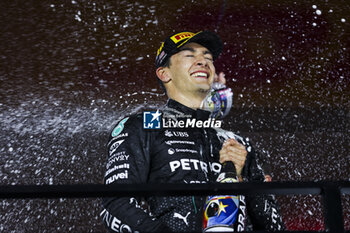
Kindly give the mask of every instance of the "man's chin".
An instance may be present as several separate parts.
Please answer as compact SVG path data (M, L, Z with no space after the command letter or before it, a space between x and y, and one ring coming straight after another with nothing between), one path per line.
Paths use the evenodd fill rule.
M202 83L204 84L197 84L198 89L202 92L209 92L209 91L211 87L211 85L207 83Z
M208 87L201 87L197 90L202 94L208 94L210 90L210 88Z

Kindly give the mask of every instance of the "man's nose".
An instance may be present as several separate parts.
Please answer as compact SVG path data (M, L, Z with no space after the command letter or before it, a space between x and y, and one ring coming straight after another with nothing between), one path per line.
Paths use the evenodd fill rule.
M196 65L201 66L207 66L208 63L204 56L198 56L197 60L196 61Z

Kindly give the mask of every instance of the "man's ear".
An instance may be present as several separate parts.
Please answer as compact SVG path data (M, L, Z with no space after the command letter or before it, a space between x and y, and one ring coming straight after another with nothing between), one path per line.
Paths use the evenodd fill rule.
M159 67L158 69L157 67L156 73L157 77L163 82L166 83L170 81L171 79L169 73L169 71L167 67Z

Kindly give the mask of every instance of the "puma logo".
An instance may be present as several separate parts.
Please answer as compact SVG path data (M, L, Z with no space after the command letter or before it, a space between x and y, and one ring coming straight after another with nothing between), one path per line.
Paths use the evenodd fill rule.
M189 211L185 217L178 213L174 213L174 217L173 215L174 218L178 218L183 220L188 227L188 223L187 218L190 213Z

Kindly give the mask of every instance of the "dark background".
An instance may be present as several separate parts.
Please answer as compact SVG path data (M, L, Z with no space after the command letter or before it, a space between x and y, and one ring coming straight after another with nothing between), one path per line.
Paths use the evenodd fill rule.
M0 2L1 19L0 24L0 127L0 171L1 185L20 184L67 184L102 183L106 158L104 148L110 128L124 115L146 108L161 106L167 100L156 82L154 62L156 51L165 37L175 32L186 30L195 32L205 29L216 31L225 42L223 54L215 63L218 71L226 72L227 83L234 91L234 106L226 120L225 128L249 138L271 166L273 181L293 181L350 180L349 128L350 32L350 1L270 1L266 2L254 0L226 1L211 0L203 1L77 1L5 1ZM104 232L99 215L100 199L62 199L8 200L0 201L0 232ZM317 196L280 196L279 199L284 219L289 229L324 230L321 198ZM343 209L346 229L350 229L350 196L343 196Z

